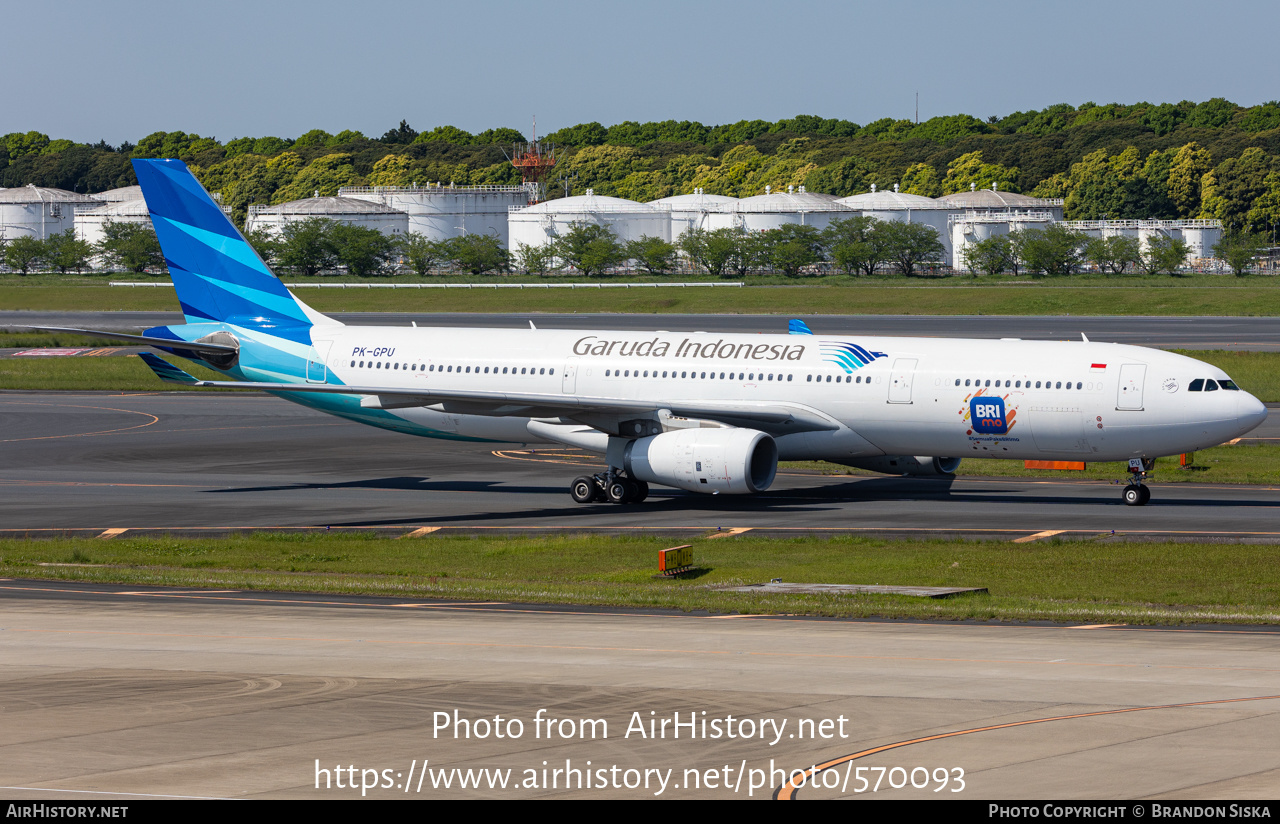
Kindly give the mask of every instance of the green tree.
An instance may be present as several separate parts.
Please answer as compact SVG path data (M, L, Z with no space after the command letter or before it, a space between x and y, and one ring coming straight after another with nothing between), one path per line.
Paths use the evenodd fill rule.
M150 269L164 270L164 258L154 231L150 226L127 222L118 222L108 221L103 226L104 238L98 245L98 251L110 267L137 273L143 273Z
M397 242L376 229L338 222L329 226L329 240L338 263L346 268L351 275L362 278L390 275L392 263L397 255Z
M943 192L947 194L969 191L971 187L981 189L990 189L995 184L1000 190L1017 192L1016 183L1019 173L1018 167L1010 168L997 164L983 162L981 150L959 156L950 163L945 177L942 182Z
M1220 219L1226 227L1234 229L1245 228L1254 229L1261 227L1247 227L1247 215L1257 199L1267 191L1266 179L1275 169L1276 159L1267 155L1260 147L1249 147L1237 158L1228 158L1203 177L1201 190L1203 215Z
M1188 245L1184 242L1166 235L1156 235L1148 239L1138 262L1139 267L1145 274L1156 275L1161 273L1174 274L1184 265L1190 251Z
M515 262L523 273L529 275L543 275L552 269L556 259L554 247L551 245L535 246L519 243L515 255Z
M862 274L870 277L889 258L884 247L885 234L877 229L883 223L870 216L858 215L850 218L832 220L823 233L823 242L832 262L843 271L851 275Z
M1201 184L1203 178L1213 167L1211 154L1197 143L1192 142L1179 147L1170 166L1167 178L1168 195L1178 210L1179 215L1183 217L1193 217L1201 213Z
M475 141L475 137L468 132L451 125L438 126L430 132L418 134L413 143L444 142L459 145L472 145Z
M17 270L24 276L28 274L31 269L42 263L46 250L44 243L30 235L24 234L9 240L4 246L4 263L11 269Z
M74 229L67 229L66 231L52 235L44 241L45 252L44 259L48 265L65 274L70 270L79 272L88 267L94 251L92 245L76 237Z
M590 277L622 263L626 258L625 250L610 227L596 224L572 223L568 232L554 241L556 255L567 264L577 269L585 276Z
M1102 271L1117 274L1124 274L1129 267L1138 265L1141 261L1140 242L1137 237L1118 235L1091 239L1085 245L1085 256L1099 266Z
M935 198L944 194L942 183L935 168L929 163L917 163L907 168L902 179L902 191L906 193Z
M336 196L340 187L358 184L360 179L352 163L352 154L336 153L319 157L300 170L291 182L277 190L273 196L273 202L278 203L313 197L318 191L320 196Z
M985 239L969 243L964 246L961 255L964 264L976 277L980 272L989 275L998 275L1014 266L1014 246L1011 237L1007 234L993 236Z
M906 276L914 276L916 269L920 265L940 262L945 252L945 248L939 239L937 231L932 226L902 221L885 221L876 229L883 237L883 247L887 257L897 264L899 271Z
M802 270L824 259L824 251L820 232L815 226L789 223L764 233L770 241L768 259L771 265L788 277L798 277Z
M1214 257L1225 262L1237 277L1244 276L1253 265L1256 257L1266 247L1266 240L1263 235L1241 231L1227 233L1212 249Z
M312 277L323 271L330 270L338 265L337 252L333 237L333 230L337 225L333 220L316 217L300 221L287 222L282 228L279 252L279 260L281 265L304 277Z
M1044 229L1021 229L1019 256L1030 272L1051 275L1068 275L1077 270L1083 259L1083 250L1088 238L1083 233L1074 231L1058 224L1052 224Z
M736 229L724 228L709 231L697 228L688 230L678 238L676 245L691 260L713 277L722 277L739 252L737 237L740 233Z
M400 252L414 273L420 276L426 276L448 258L447 250L442 242L434 241L421 233L409 232L401 236L399 243Z
M639 239L627 242L625 246L625 253L627 257L634 260L651 275L664 275L672 269L676 261L677 250L675 246L660 238L645 235Z
M510 264L510 255L496 236L484 234L466 234L461 236L448 239L443 242L446 256L458 266L473 275L481 275L491 271L506 271Z
M740 278L744 278L751 272L778 268L778 261L775 257L775 251L778 243L784 239L786 235L771 231L756 231L752 232L731 228L723 228L713 232L721 232L726 239L731 239L734 251L729 264L731 271Z

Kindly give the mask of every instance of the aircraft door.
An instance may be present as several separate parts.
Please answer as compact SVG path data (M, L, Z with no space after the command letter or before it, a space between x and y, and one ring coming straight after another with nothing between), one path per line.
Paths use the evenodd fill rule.
M565 394L574 394L576 391L576 383L577 359L568 359L564 365L562 383L562 392Z
M325 383L327 379L327 362L328 354L332 345L333 341L316 341L313 345L313 350L307 362L307 383Z
M915 368L917 363L916 359L896 359L892 369L888 392L888 403L912 404L912 386Z
M1145 378L1146 364L1129 363L1121 366L1119 374L1119 382L1116 409L1121 410L1143 410L1143 386Z

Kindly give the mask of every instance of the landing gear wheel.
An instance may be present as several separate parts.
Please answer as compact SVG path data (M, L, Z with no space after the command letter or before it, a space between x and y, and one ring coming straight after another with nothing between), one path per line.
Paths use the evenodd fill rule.
M589 476L580 476L574 480L571 486L571 495L575 502L582 504L591 503L597 501L598 490L593 478Z
M1138 484L1131 484L1124 489L1123 496L1124 503L1129 506L1142 506L1148 503L1150 499L1150 489L1144 485Z
M647 483L643 481L633 481L637 489L637 492L633 500L636 504L642 502L649 496L649 487Z
M606 492L609 501L618 504L626 503L630 501L633 488L629 482L618 478L608 485Z

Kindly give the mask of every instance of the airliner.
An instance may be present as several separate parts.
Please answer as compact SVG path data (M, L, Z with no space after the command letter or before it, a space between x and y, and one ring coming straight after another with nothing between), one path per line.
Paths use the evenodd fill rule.
M132 161L187 322L148 329L141 335L71 329L147 345L212 368L229 380L200 380L150 352L141 356L163 381L188 387L251 388L357 422L411 435L458 440L569 445L603 455L608 470L574 479L569 492L578 503L643 501L654 484L705 494L752 494L770 488L780 461L819 460L896 475L954 475L962 458L1129 462L1123 503L1144 506L1151 496L1145 481L1157 458L1214 446L1247 433L1266 418L1265 406L1215 366L1164 351L1101 342L923 338L821 335L794 319L785 335L694 333L518 329L349 326L315 311L289 292L180 160Z

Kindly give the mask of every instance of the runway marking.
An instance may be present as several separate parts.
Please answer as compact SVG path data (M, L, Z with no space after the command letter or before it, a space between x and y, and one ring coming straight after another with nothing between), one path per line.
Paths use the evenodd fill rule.
M978 733L1030 725L1152 710L1188 708L1215 705L1280 699L1280 694L1254 697L1135 707L1034 719L937 734L879 746L836 758L805 770L799 781L802 785L812 777L831 768L871 755L915 744ZM778 787L773 796L774 800L795 800L799 791L794 774L787 782Z
M490 453L497 457L506 459L560 465L588 467L605 467L605 464L587 462L587 459L599 460L597 456L582 456L583 460L550 460L540 457L519 457L522 453L518 451L500 450L495 450ZM573 458L573 455L564 455L563 457Z
M28 441L77 437L84 437L118 433L150 426L161 420L158 416L148 413L131 410L105 407L23 402L17 402L13 405L28 405L51 406L67 408L92 409L106 411L112 411L130 414L141 415L152 419L148 422L129 427L98 431L61 435L41 436L25 438L6 439L0 440L1 443L23 442Z
M753 527L737 527L721 531L716 532L707 536L707 539L714 539L718 538L731 537L751 531Z
M1013 539L1013 543L1023 543L1030 542L1060 534L1067 530L1045 530L1047 531L1038 532L1031 535Z
M110 528L105 530L97 536L100 539L110 539L118 536L128 531L128 528Z
M1095 624L1093 625L1083 625L1067 627L1068 629L1081 630L1087 630L1109 628L1125 626L1124 624Z
M398 537L403 538L408 538L421 537L435 532L441 529L443 527L435 526L426 526L413 530L413 531Z

